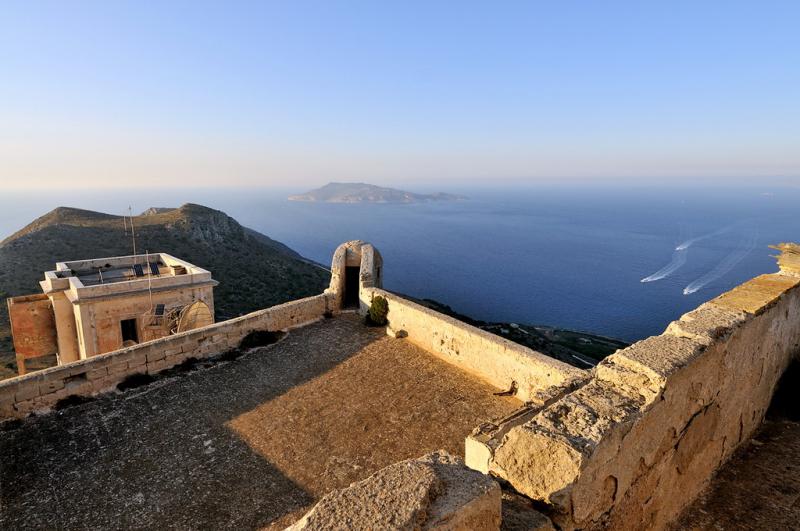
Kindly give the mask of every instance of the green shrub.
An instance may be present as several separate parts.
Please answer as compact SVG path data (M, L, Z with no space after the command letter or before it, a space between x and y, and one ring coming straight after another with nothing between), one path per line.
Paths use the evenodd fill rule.
M367 323L376 326L383 326L387 324L388 302L383 296L375 296L372 300L367 316Z

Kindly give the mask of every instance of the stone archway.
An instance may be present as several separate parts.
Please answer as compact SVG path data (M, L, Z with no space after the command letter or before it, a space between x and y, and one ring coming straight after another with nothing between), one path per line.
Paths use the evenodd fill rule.
M331 270L332 276L329 290L335 294L335 308L340 309L358 309L360 305L360 290L362 286L375 287L381 287L382 279L381 271L383 262L379 252L372 245L360 240L353 240L340 245L334 254Z

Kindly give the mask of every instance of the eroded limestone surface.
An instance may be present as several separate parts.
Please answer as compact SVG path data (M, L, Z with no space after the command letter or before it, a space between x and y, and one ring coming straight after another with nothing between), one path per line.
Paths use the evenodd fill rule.
M522 405L514 398L493 396L494 389L405 341L387 337L383 328L366 328L356 314L346 314L291 331L281 342L252 352L236 360L168 378L122 393L103 395L83 405L5 425L0 433L0 529L102 528L253 529L268 527L281 528L299 518L325 493L365 478L382 467L443 448L455 455L463 455L464 437L481 422L506 415Z
M306 515L288 530L294 531L372 529L411 530L425 529L436 530L492 531L499 529L501 518L501 493L499 485L489 477L467 468L461 460L441 450L423 457L397 463L383 469L362 481L327 495Z
M770 402L777 381L793 357L800 355L800 295L798 278L782 273L759 276L672 322L664 334L643 340L604 359L593 371L588 382L535 412L524 422L511 427L496 445L485 445L494 455L471 460L473 453L467 452L467 463L479 470L486 469L510 482L516 490L549 506L551 519L563 529L663 529L703 490L714 471L757 429ZM481 441L473 434L467 446Z

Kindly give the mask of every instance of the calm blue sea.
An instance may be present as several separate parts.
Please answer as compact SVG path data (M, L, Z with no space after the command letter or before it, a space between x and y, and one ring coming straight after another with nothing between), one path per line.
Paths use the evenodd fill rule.
M540 188L499 190L452 188L445 190L470 196L465 202L400 205L295 204L284 197L302 190L183 190L34 193L0 192L0 237L4 237L55 206L64 205L121 214L132 204L135 213L152 206L175 206L193 201L223 210L243 223L291 246L306 257L326 264L338 243L357 238L372 241L385 257L385 284L388 289L449 304L458 311L480 319L554 325L633 340L661 332L670 321L708 299L757 274L777 270L769 244L800 239L800 188L673 189L577 188Z

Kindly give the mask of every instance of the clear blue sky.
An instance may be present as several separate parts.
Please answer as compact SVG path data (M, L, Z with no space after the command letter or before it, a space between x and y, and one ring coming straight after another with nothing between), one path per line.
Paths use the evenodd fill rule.
M592 181L629 180L643 183L698 182L800 181L800 2L375 2L18 2L4 2L0 17L0 179L3 186L173 184L228 185L320 184L330 180L365 180L378 183Z

